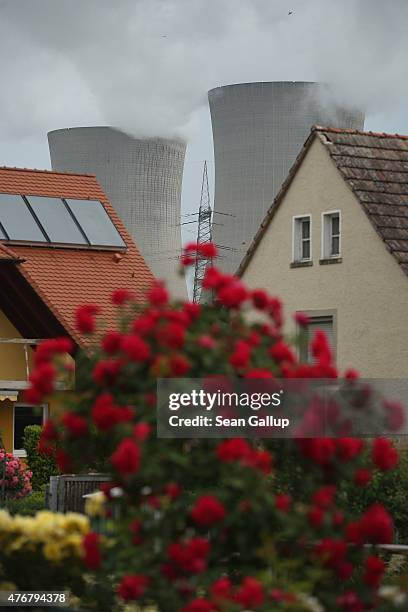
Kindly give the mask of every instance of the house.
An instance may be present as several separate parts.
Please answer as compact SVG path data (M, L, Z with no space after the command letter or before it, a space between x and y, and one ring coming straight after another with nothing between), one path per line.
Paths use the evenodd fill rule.
M96 180L95 176L12 168L0 168L0 432L5 448L17 455L23 456L22 437L25 425L36 423L42 423L49 413L57 409L60 398L57 393L52 405L44 406L38 411L23 402L22 392L26 387L35 348L41 339L68 335L78 348L86 343L75 327L75 311L82 304L95 303L103 307L102 316L105 326L115 326L117 310L110 302L110 296L115 289L125 287L141 295L155 279L133 241Z
M286 313L304 312L310 317L305 336L309 339L316 327L327 331L339 369L354 366L366 377L404 378L408 372L408 137L343 129L314 127L298 156L285 182L269 210L239 268L238 273L250 287L264 287L283 299ZM306 361L311 359L305 342L299 356ZM295 323L288 317L288 333L295 332Z

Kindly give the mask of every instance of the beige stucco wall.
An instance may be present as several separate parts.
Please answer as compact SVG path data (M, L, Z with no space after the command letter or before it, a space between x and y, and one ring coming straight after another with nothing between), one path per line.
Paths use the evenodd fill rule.
M358 368L363 376L398 378L408 376L408 277L404 274L375 231L361 207L333 164L324 146L316 137L270 225L243 275L243 279L251 288L262 287L283 298L287 314L302 310L337 309L337 363L341 369L351 366ZM342 228L342 263L331 265L318 265L321 254L321 212L340 209ZM294 215L312 214L312 248L313 266L291 269L292 251L292 219ZM288 315L287 332L294 331L294 326Z

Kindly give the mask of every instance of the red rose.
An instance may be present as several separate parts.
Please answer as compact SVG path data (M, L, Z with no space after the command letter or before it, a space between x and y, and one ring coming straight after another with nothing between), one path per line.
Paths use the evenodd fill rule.
M372 451L372 459L377 468L383 471L386 471L394 468L398 463L399 459L399 455L396 449L388 439L384 438L378 438L373 442Z
M244 373L244 377L246 378L253 379L251 378L258 379L270 379L274 378L274 377L273 373L266 369L260 368L254 368Z
M314 546L314 551L323 564L336 569L340 563L344 561L347 551L347 544L342 540L338 540L331 538L326 538Z
M266 475L270 474L272 470L272 465L273 463L271 454L267 451L258 450L253 452L249 460L249 464L254 468Z
M151 425L147 423L143 422L136 424L133 429L133 434L136 439L141 442L145 441L149 436L151 432Z
M226 286L221 288L218 292L217 296L220 303L228 308L239 308L243 302L247 299L247 291L243 284L239 280L235 280Z
M172 355L169 359L170 372L172 376L177 377L182 376L188 373L192 366L191 362L183 355L178 354L176 355Z
M394 432L400 430L404 424L405 420L405 413L404 408L401 403L394 401L389 401L387 400L383 403L387 418L387 425L390 430Z
M189 320L190 323L196 320L197 320L201 313L202 308L200 304L191 302L187 302L183 304L183 310L187 316Z
M134 575L127 575L123 577L117 588L117 593L119 597L126 601L140 599L144 594L148 587L150 583L150 578L146 576L142 575L132 574Z
M216 607L212 603L205 599L201 598L197 598L190 602L190 603L183 607L181 612L217 612Z
M278 363L284 362L293 363L296 361L295 356L291 348L284 342L280 340L273 345L269 350L269 352L274 361Z
M336 451L336 441L331 438L310 438L308 439L302 439L298 441L298 443L304 455L320 465L325 466L330 464Z
M308 518L309 522L312 526L316 528L320 527L323 521L325 514L323 509L318 506L314 506L309 510L308 514Z
M210 546L208 540L199 537L195 537L184 543L177 542L170 545L167 552L170 559L176 567L183 572L190 574L202 573L206 568L206 558L209 552Z
M225 518L226 512L224 505L215 497L211 495L205 495L198 498L191 511L191 516L194 522L200 526L209 527L221 521Z
M100 307L95 304L88 304L78 308L75 315L76 327L79 332L85 334L92 334L95 330L96 326L95 317L100 311Z
M311 319L305 313L301 312L296 312L294 315L294 319L297 324L301 327L306 327Z
M241 605L246 609L251 609L259 607L263 604L265 599L263 587L261 583L257 579L250 577L246 577L243 581L240 587L236 593L234 599Z
M104 336L101 342L101 346L105 353L112 355L118 352L120 348L122 340L122 335L117 331L112 330L107 332Z
M159 313L154 312L150 312L142 315L133 321L132 326L132 331L136 334L143 336L148 335L155 327L157 323L159 317Z
M54 422L50 419L48 419L44 424L42 428L41 436L43 440L48 441L54 441L58 439L58 433L55 426Z
M58 467L61 473L70 473L72 470L72 462L70 457L63 449L59 448L56 451L55 456L57 464Z
M165 495L167 495L170 499L174 500L178 498L181 494L182 492L182 488L178 483L172 482L170 482L165 485L164 490Z
M56 354L71 353L74 347L73 342L69 338L65 337L57 338L44 340L37 346L35 351L34 356L35 365L37 366L44 363L50 362Z
M360 468L358 469L357 469L354 475L354 483L358 486L365 486L370 482L372 478L372 474L371 471L365 468Z
M102 431L108 431L113 427L119 423L132 421L134 415L133 410L129 407L121 407L115 406L113 396L109 393L103 393L97 397L91 412L92 418L96 426Z
M222 273L216 268L210 266L206 268L205 274L202 283L202 287L205 289L216 289L220 287L223 283L224 277Z
M371 506L363 515L359 521L361 532L365 541L381 544L387 544L392 542L393 536L393 522L391 517L384 507L381 504L377 503Z
M134 294L133 292L126 289L117 289L112 293L111 300L114 305L116 305L120 306L133 299L134 299Z
M217 456L222 462L226 462L244 460L249 458L252 452L251 448L247 441L241 438L233 438L220 442L217 447Z
M329 364L331 361L331 351L327 336L323 331L318 329L314 334L313 339L311 343L311 350L312 354L319 362L323 362Z
M173 349L181 349L184 344L186 331L184 325L177 322L169 322L161 327L159 331L158 329L157 336L158 340L161 344Z
M317 491L313 495L312 499L314 504L324 509L326 509L331 506L334 502L334 498L336 493L336 485L327 485L322 487Z
M262 310L263 310L268 306L269 302L269 297L266 291L260 289L256 289L251 292L251 297L253 304L257 309Z
M169 299L169 295L167 290L163 284L164 283L158 283L154 286L153 286L147 294L147 298L150 304L154 306L162 306L168 303Z
M275 502L276 508L282 512L287 513L290 509L292 502L292 496L288 494L279 494L275 496Z
M232 598L232 584L228 577L222 577L217 580L212 584L211 589L211 595L215 600L230 599Z
M123 337L121 345L122 350L131 361L138 363L144 362L149 359L151 351L150 350L150 346L143 340L138 336L134 334L130 334Z
M200 254L205 258L212 258L216 257L218 253L217 251L217 247L212 243L206 243L204 244L200 244L197 249Z
M81 437L87 434L88 430L88 424L87 420L83 417L72 412L65 412L62 417L62 422L72 437Z
M94 366L93 373L93 380L100 385L111 385L115 383L116 379L119 374L121 368L121 364L119 361L109 360L101 360Z
M101 565L100 538L99 534L92 532L88 532L84 537L82 542L84 554L83 558L85 564L89 569L94 571L99 569Z
M198 345L204 348L211 349L215 348L217 344L214 338L207 334L205 334L198 337L197 342Z
M251 348L246 342L242 340L238 340L235 345L234 350L232 354L229 359L229 363L234 367L238 369L245 368L249 363L251 355Z
M56 378L57 373L55 367L50 363L42 363L37 366L33 372L31 372L29 379L32 387L38 392L44 396L49 394L54 391L54 382Z
M364 441L358 438L337 438L337 443L339 458L343 461L348 461L354 458L359 455L362 451L364 447Z
M371 554L365 561L365 570L364 579L365 583L374 588L378 588L380 584L385 571L385 565L384 561L380 558Z
M124 438L119 444L117 448L111 457L111 463L118 472L125 476L131 475L138 471L140 464L140 451L139 447L132 438Z

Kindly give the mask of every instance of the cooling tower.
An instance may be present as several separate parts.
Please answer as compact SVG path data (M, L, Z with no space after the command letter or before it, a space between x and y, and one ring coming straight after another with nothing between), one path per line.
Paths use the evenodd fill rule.
M308 82L260 82L255 83L228 85L212 89L208 94L212 121L215 163L215 195L214 210L218 213L214 217L213 236L221 254L219 265L224 271L232 272L236 271L258 228L314 124L336 127L362 129L364 124L364 112L340 108L329 102L327 89L324 85Z
M186 145L183 141L159 138L137 139L112 127L80 127L51 131L48 136L52 168L56 170L95 174L106 194L126 226L151 269L157 278L165 279L172 294L177 297L186 297L186 287L184 279L179 277L176 272L181 246L180 212L182 179Z

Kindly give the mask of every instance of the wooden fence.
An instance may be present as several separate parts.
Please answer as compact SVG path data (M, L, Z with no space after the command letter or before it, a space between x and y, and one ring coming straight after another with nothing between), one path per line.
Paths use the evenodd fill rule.
M100 490L101 483L111 481L111 477L107 474L71 474L67 475L51 476L47 494L47 506L51 511L58 512L84 512L85 499L84 495Z

